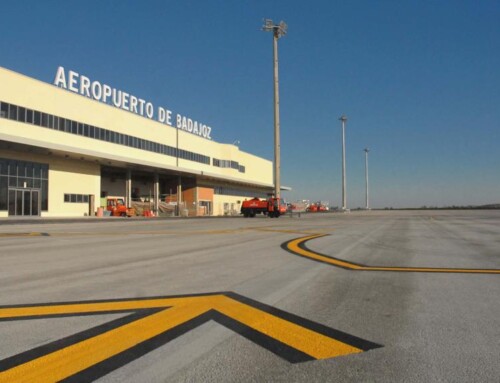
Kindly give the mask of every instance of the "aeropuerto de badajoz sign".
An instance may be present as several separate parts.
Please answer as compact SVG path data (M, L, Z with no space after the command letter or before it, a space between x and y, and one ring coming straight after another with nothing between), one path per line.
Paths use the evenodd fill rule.
M84 96L116 107L165 124L211 140L211 127L187 117L179 114L175 114L170 110L160 106L155 110L153 103L140 98L123 91L111 87L96 80L92 81L87 77L71 70L66 71L64 67L59 66L57 70L54 82L55 86L77 93Z

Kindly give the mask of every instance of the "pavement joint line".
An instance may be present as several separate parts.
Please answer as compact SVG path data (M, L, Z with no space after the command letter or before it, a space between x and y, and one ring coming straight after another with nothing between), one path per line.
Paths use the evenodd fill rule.
M287 252L319 262L353 271L374 271L397 272L412 272L433 273L490 274L500 274L500 269L481 269L459 268L443 268L421 267L409 267L387 266L371 266L352 262L331 256L316 252L307 247L306 244L309 241L329 235L330 234L318 234L297 238L285 242L280 246Z

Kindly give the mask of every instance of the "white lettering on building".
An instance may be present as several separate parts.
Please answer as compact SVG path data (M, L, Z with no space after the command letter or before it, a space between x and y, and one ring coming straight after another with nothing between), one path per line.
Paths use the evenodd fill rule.
M90 97L90 82L89 78L85 77L86 76L81 76L80 79L80 91L79 93L87 97Z
M65 72L63 67L59 67L56 73L54 83L57 87L61 87L65 89L67 88L66 83Z
M97 81L93 81L92 84L91 88L92 90L92 97L96 100L101 101L102 93L102 85Z
M59 65L54 81L54 85L84 96L151 119L155 119L159 122L173 127L205 138L211 140L211 128L206 125L185 116L178 114L175 117L175 127L173 124L173 112L170 110L161 106L156 109L156 117L153 103L137 97L126 92L113 88L106 84L102 84L98 81L92 81L87 77L71 70L66 73L65 68Z
M176 118L176 128L182 130L183 130L188 132L211 140L211 128L203 124L199 123L177 113Z
M70 70L69 73L69 85L68 83L69 90L73 91L74 92L78 92L78 90L75 86L77 85L78 81L78 77L79 77L78 73L74 72Z

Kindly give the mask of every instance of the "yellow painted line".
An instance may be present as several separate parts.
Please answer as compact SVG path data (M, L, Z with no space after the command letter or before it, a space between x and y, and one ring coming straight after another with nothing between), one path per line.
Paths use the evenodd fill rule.
M500 269L478 269L456 268L442 268L420 267L398 267L370 266L357 264L347 261L327 256L313 251L304 247L305 242L325 236L327 234L318 234L304 237L303 237L290 241L286 244L286 249L295 254L328 264L352 270L375 271L398 271L403 272L458 273L481 274L500 274Z
M94 313L165 307L189 307L194 310L188 312L200 314L209 310L214 309L257 330L274 338L292 347L300 350L317 359L329 358L352 353L362 352L362 350L304 328L300 326L262 311L223 295L214 295L216 296L144 300L118 302L111 302L38 306L0 309L0 318L17 318L54 315ZM166 314L176 312L172 308Z
M299 352L307 355L312 359L323 359L363 352L381 346L346 334L325 327L259 303L233 293L218 293L211 295L156 298L148 299L54 304L34 306L0 308L0 319L46 318L63 315L69 316L74 315L125 312L143 309L159 309L159 311L103 332L98 332L74 343L33 357L0 373L0 383L23 382L53 382L65 379L88 369L155 337L159 336L185 323L189 326L189 322L203 314L218 312L225 318L229 318L270 338L280 342ZM328 336L334 333L343 340L357 344L360 348ZM265 341L259 345L271 349L275 346L267 345ZM291 351L274 349L280 355ZM211 315L207 320L215 318Z
M346 261L334 259L324 255L308 250L299 247L299 245L308 241L314 239L325 236L325 234L317 234L309 236L300 238L288 242L287 246L288 250L294 253L308 258L327 263L337 266L355 270L359 270L363 268L362 267L351 263Z
M350 354L363 352L363 350L305 328L297 324L285 320L234 300L224 296L218 297L218 302L214 305L218 311L240 322L311 356L317 359L326 359Z
M0 233L0 237L28 237L41 236L45 236L49 235L47 233L33 232L21 232L19 233Z
M181 306L165 310L110 331L83 341L15 367L0 374L0 382L4 383L11 382L37 382L41 383L59 381L86 369L161 333L181 324L201 314L206 307L193 305L192 306Z
M107 302L60 304L4 308L0 308L0 319L5 318L19 318L37 316L43 317L43 316L93 313L132 310L167 307L189 303L190 300L196 300L196 297L185 297L181 298L154 299L142 300L111 301Z

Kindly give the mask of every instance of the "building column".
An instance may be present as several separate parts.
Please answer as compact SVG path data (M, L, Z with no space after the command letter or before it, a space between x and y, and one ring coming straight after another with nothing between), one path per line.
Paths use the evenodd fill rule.
M181 214L181 208L180 204L182 203L182 189L181 180L181 176L178 177L177 190L177 214L175 215L180 216Z
M194 200L195 216L198 216L199 210L198 190L198 187L196 183L194 194Z
M159 177L158 173L155 173L154 176L154 185L153 189L154 189L153 193L154 203L153 208L156 216L158 214L159 206Z
M131 195L132 193L132 177L131 170L129 169L127 169L126 176L126 194L125 199L126 205L129 209L131 207L132 201Z

